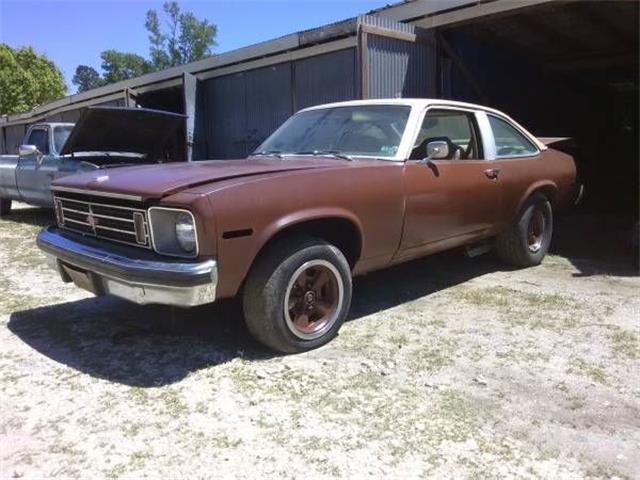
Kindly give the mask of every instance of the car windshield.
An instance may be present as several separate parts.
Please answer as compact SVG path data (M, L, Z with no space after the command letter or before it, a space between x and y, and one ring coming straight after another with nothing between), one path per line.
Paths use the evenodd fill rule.
M69 125L63 126L56 126L54 129L54 140L55 148L56 152L61 152L62 148L73 128L73 126Z
M284 124L256 149L253 155L266 154L278 155L293 154L326 154L345 157L354 156L394 157L398 150L410 112L410 106L394 105L367 105L365 106L348 106L318 109L301 112L288 119Z

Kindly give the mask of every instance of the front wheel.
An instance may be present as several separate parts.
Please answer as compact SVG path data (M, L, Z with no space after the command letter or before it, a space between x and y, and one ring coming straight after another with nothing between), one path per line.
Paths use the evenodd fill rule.
M0 198L0 217L2 217L6 216L10 213L12 205L12 201L9 199Z
M547 197L537 192L525 202L513 224L504 232L497 237L496 247L499 257L508 264L520 267L526 267L540 264L547 252L551 241L553 230L553 215L551 205Z
M324 241L308 237L293 237L280 241L266 250L258 260L249 275L243 294L243 304L245 320L249 330L258 341L275 350L285 353L293 353L313 349L325 344L335 337L349 312L352 290L352 284L349 264L338 248Z

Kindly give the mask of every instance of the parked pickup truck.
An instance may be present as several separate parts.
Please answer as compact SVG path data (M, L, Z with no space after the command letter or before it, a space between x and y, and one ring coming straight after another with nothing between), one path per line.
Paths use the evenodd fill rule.
M107 107L95 107L84 110L77 124L67 123L39 123L29 128L19 149L19 155L0 155L0 217L9 214L12 200L21 201L38 206L53 207L50 187L53 180L76 173L127 165L181 159L175 150L181 144L179 135L183 132L184 117L181 115L151 110Z
M64 280L98 294L112 294L140 304L155 303L187 307L241 295L247 327L259 341L280 352L296 352L316 348L334 337L348 314L352 293L352 277L454 247L492 244L505 262L523 268L541 263L551 241L554 211L570 205L577 195L576 170L572 156L550 149L505 114L485 107L448 101L395 99L346 102L309 108L292 116L247 159L158 166L140 166L74 176L56 181L53 188L58 227L44 228L36 241Z

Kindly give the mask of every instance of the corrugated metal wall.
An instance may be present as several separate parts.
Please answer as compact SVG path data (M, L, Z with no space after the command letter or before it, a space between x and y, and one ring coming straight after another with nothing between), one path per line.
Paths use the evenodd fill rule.
M238 158L244 155L246 148L244 144L246 135L246 104L244 72L232 75L216 78L202 82L202 87L204 91L204 107L207 115L203 116L206 151L205 158Z
M23 138L26 131L26 125L14 125L5 127L5 131L6 151L9 154L18 154L18 150Z
M429 43L413 42L370 34L367 41L368 49L369 98L417 98L432 97L436 95L436 53L435 44Z
M207 159L242 158L252 151L296 110L312 105L356 98L356 50L352 48L299 60L202 81L198 87L198 109L207 113L196 118L194 160Z
M245 76L246 86L246 148L245 155L251 152L261 143L290 116L293 110L292 95L292 67L290 63L286 63L251 71Z
M295 103L294 108L297 110L319 104L353 99L357 98L356 79L356 50L352 48L327 54L315 56L301 60L295 62Z

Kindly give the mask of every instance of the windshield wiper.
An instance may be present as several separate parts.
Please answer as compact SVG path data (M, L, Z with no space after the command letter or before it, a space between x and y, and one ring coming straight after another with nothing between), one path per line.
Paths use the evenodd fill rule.
M350 161L353 161L353 157L349 156L350 155L343 154L338 151L334 150L315 150L313 151L303 151L297 152L294 154L302 155L325 156L329 156Z
M268 151L264 151L254 152L248 156L251 156L249 157L258 156L274 156L280 159L284 158L283 157L280 150L266 150Z

